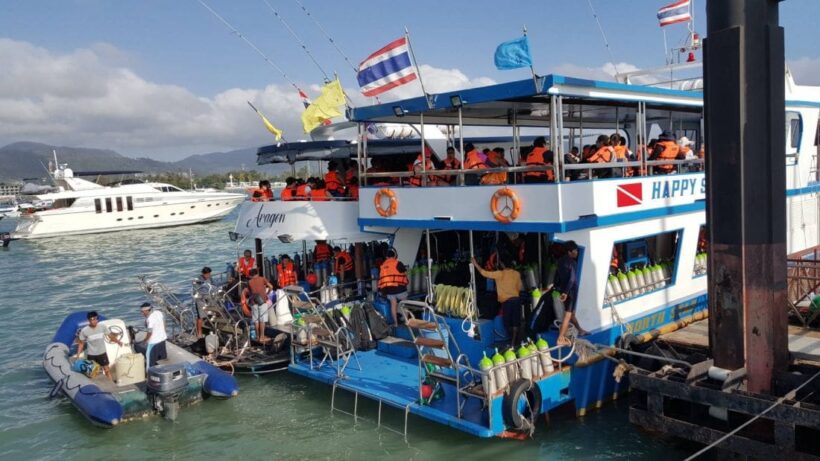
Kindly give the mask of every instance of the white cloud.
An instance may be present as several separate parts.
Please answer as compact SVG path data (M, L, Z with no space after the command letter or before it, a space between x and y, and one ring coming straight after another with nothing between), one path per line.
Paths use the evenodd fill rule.
M209 151L257 146L271 142L272 138L245 101L250 101L292 140L304 138L300 118L303 106L297 92L289 85L272 84L262 89L231 88L212 97L198 96L184 87L147 81L128 68L129 57L111 44L95 44L89 48L61 54L24 42L0 38L0 62L5 64L0 76L0 145L23 140L62 145L110 148L128 154L160 158L164 152L172 157ZM489 78L470 78L458 69L440 69L423 64L421 68L427 92L438 92L495 83ZM411 83L385 94L381 101L386 101L421 95L418 83ZM356 104L368 103L354 87L346 90ZM314 98L319 94L319 85L305 85L305 89Z

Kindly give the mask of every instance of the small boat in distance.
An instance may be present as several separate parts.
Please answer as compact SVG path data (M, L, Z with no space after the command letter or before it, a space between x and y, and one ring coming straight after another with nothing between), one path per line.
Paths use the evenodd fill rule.
M55 154L55 168L51 175L58 190L22 196L22 198L36 205L23 211L19 217L13 238L27 239L173 226L200 223L218 220L228 214L247 197L243 194L203 191L185 191L171 184L128 181L112 186L103 186L75 176L74 172L64 164L57 163Z

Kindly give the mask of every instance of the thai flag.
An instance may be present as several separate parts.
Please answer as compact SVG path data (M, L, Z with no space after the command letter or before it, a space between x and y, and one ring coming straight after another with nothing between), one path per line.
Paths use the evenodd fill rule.
M690 6L690 0L681 0L671 4L660 8L657 15L661 27L682 22L691 21Z
M403 37L392 42L370 55L359 64L357 79L364 96L376 96L398 86L415 80L417 76L410 58L407 37Z

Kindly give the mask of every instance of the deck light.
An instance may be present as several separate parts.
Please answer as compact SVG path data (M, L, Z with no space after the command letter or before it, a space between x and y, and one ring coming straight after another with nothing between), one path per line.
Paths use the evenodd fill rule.
M403 117L407 112L402 107L397 105L398 106L393 106L393 111L396 117Z
M460 96L461 95L452 95L454 96L450 96L450 103L453 108L459 108L463 106L463 102Z

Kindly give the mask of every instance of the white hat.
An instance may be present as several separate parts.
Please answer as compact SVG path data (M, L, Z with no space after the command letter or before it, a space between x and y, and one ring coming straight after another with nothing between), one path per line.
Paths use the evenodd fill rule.
M682 146L693 145L694 145L694 142L688 139L688 137L684 136L683 137L679 139L678 144Z

